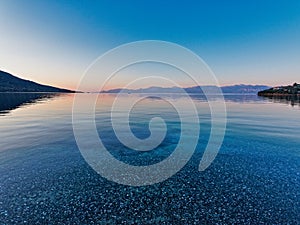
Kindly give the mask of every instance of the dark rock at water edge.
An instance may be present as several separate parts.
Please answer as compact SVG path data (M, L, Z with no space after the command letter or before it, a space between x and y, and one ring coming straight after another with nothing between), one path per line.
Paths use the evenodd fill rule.
M296 83L292 84L294 85L282 86L273 87L259 92L258 93L259 96L264 96L268 97L269 96L300 96L300 84Z

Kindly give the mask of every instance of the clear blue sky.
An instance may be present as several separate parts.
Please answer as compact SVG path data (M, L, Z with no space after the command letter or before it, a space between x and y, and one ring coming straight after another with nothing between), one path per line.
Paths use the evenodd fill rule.
M205 60L215 73L222 85L241 83L250 84L265 84L272 85L292 83L296 81L300 82L300 0L282 1L184 1L180 2L174 1L73 1L2 0L0 4L0 69L13 73L22 77L44 83L70 88L75 88L81 76L89 64L97 57L109 49L128 42L147 39L155 39L174 42L189 48ZM88 91L91 87L85 87Z

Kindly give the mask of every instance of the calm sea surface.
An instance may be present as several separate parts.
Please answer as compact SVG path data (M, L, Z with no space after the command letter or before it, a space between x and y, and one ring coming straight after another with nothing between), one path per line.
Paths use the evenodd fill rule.
M209 168L202 172L197 171L204 150L208 142L211 127L209 106L203 96L192 95L199 114L201 131L197 148L191 159L184 168L166 181L149 186L135 187L121 185L105 179L95 172L83 158L78 148L74 137L72 125L72 112L73 94L0 94L0 224L178 224L300 224L300 103L283 99L271 99L261 98L254 95L226 95L227 125L224 141L218 155ZM180 136L180 118L170 105L158 98L147 98L137 104L131 111L130 122L132 132L139 138L147 138L150 134L148 127L149 120L155 116L159 116L165 120L168 128L166 136L162 143L154 151L142 152L134 151L126 148L118 141L111 127L110 108L115 95L106 94L96 103L95 118L99 136L107 148L114 157L128 164L137 165L148 165L160 162L169 156L175 148ZM82 110L80 114L81 122L84 129L86 116L84 104L93 94L81 94ZM133 95L120 96L123 105L118 113L122 116L123 109L132 101ZM182 105L186 104L186 97L178 95L166 96ZM217 96L214 101L220 100Z

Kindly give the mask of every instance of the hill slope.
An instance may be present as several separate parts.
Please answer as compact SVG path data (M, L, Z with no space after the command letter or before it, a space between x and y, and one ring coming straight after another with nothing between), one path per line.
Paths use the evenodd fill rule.
M279 96L296 95L300 95L300 84L295 83L292 85L284 86L274 87L258 92L258 95L261 96Z
M32 81L22 79L0 70L0 92L64 92L68 93L75 92L70 90L58 88L50 86L44 85L39 84Z

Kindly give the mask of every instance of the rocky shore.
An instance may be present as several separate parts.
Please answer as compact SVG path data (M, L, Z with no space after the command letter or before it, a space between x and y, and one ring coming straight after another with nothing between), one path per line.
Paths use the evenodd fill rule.
M300 84L294 83L293 85L283 86L273 87L269 89L258 92L258 96L273 97L277 97L291 96L295 96L299 97L300 95Z

